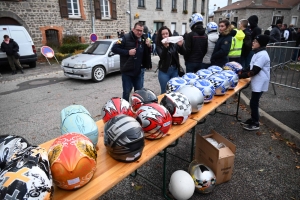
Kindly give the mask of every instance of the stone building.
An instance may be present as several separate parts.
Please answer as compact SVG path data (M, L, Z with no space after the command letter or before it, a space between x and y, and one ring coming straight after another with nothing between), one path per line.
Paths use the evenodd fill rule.
M183 34L185 30L189 30L189 18L193 12L198 12L203 14L204 18L206 17L207 0L166 0L164 1L158 0L93 0L5 0L0 0L0 25L21 25L25 27L33 39L38 51L41 46L45 45L54 44L58 45L62 43L62 38L66 35L77 35L80 42L85 43L91 42L89 38L91 33L96 33L99 38L113 38L117 37L117 31L124 30L128 32L135 22L140 21L149 27L150 30L155 30L164 25L176 30L179 34Z
M300 0L246 0L238 1L234 3L230 0L228 0L228 5L215 11L214 12L214 20L217 24L221 19L226 19L237 22L241 19L246 19L252 15L257 15L259 19L258 22L258 26L265 30L271 26L271 25L276 23L276 20L281 19L283 20L283 23L288 25L292 24L296 27L300 27L300 22L299 18L300 14Z

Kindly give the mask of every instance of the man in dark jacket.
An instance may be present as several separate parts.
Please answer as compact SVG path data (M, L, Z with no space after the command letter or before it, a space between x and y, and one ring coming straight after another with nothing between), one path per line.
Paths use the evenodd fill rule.
M248 55L252 49L252 45L251 34L249 30L247 29L248 21L249 20L243 19L239 21L239 29L243 31L245 35L244 40L243 38L243 43L241 55L240 63L245 70L246 68L246 63Z
M270 43L281 42L281 32L280 30L282 26L282 21L283 20L279 19L276 21L276 25L272 27L272 29L270 33L270 39L269 41Z
M20 70L23 75L24 71L23 73L23 68L21 65L19 61L19 56L18 51L19 53L19 47L17 43L7 35L4 35L4 39L1 45L1 50L6 53L9 64L12 70L12 75L17 74L17 69L16 71L15 64L17 65L17 66Z
M150 40L143 36L143 32L144 26L141 22L137 22L132 30L128 33L123 36L122 40L117 41L112 48L112 52L120 55L120 70L122 74L123 99L129 101L130 93L132 89L137 90L141 89L143 87L142 78L142 68L149 68L149 65L151 57L150 51L151 49L151 45Z
M201 69L201 64L205 55L207 51L208 41L207 35L205 34L205 30L203 27L203 18L201 14L197 13L196 13L191 16L190 21L190 27L192 31L185 36L185 44L186 52L184 56L186 68L186 72L190 72L194 73Z

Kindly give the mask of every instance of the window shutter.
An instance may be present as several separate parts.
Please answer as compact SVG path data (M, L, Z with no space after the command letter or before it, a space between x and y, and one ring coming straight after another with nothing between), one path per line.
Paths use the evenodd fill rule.
M100 7L101 0L94 0L95 15L96 20L97 19L101 19L101 5Z
M59 0L60 13L62 18L68 18L68 13L67 0Z
M117 11L116 0L111 0L111 9L112 7L111 12L112 10L111 14L111 18L116 20L117 18Z

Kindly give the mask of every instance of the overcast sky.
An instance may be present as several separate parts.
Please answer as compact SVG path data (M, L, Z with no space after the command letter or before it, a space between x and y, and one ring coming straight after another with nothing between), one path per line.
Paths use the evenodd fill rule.
M217 10L218 7L223 8L221 7L227 6L228 1L226 0L209 0L209 14L210 14L215 10L213 9ZM239 1L237 0L232 0L232 3ZM216 4L215 8L214 5L214 4Z

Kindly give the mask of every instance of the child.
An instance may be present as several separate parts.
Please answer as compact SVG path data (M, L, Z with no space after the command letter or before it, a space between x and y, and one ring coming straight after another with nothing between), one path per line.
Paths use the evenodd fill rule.
M251 114L251 118L241 123L243 126L243 128L250 131L259 129L259 100L262 94L268 90L269 83L270 79L270 58L266 50L266 46L269 41L269 35L257 35L254 39L252 43L252 49L254 53L250 63L250 71L243 71L239 73L239 78L247 78L251 77L251 85L252 93L250 102Z

